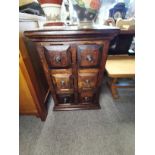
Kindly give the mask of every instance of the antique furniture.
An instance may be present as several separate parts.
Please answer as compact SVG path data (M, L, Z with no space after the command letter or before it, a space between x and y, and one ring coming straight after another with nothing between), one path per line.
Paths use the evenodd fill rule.
M19 49L20 53L19 64L19 110L20 114L29 115L36 115L36 116L41 118L41 120L45 120L47 115L47 107L46 109L49 93L49 89L44 73L42 66L39 60L39 57L37 53L35 48L32 43L25 40L23 36L23 31L38 27L37 19L38 20L43 20L42 18L35 15L29 15L22 13L20 13L19 31ZM31 48L31 53L30 51Z
M108 83L110 87L110 89L112 93L113 98L115 99L119 97L118 95L117 88L129 88L134 87L135 68L135 58L134 56L122 55L114 55L112 56L108 56L108 58L106 62L106 67L105 67L109 78Z
M89 29L79 29L75 26L69 26L67 27L60 27L56 29L51 27L44 29L38 29L30 31L25 31L24 33L26 37L33 41L37 49L48 82L54 101L54 110L66 110L89 109L100 109L99 99L100 89L103 78L103 72L104 72L107 55L110 40L119 33L119 28L104 26L95 26Z

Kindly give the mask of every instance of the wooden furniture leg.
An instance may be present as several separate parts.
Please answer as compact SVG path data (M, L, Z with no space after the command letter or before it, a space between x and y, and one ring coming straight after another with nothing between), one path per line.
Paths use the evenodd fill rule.
M114 99L118 99L119 97L117 90L117 86L115 85L117 81L117 78L111 78L109 82L108 83L109 86L112 94L112 96Z

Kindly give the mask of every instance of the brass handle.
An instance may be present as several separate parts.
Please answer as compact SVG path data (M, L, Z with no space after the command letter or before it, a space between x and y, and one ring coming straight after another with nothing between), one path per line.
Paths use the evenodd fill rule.
M61 57L60 56L56 56L55 59L56 63L60 63L61 61Z
M87 55L86 58L89 62L93 62L93 57L91 55Z

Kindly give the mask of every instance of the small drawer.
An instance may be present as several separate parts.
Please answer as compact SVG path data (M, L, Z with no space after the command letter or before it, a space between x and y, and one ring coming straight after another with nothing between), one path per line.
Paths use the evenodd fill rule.
M69 67L71 64L71 59L70 46L68 45L54 45L52 46L44 46L45 51L45 55L47 62L49 66L49 68L62 68Z
M79 94L79 97L80 103L93 103L94 99L94 94L90 91L85 91L87 92L83 92Z
M55 88L58 93L65 92L73 92L73 79L72 75L71 70L52 70L51 73L52 78L53 82Z
M58 103L61 104L69 104L70 102L70 104L74 103L74 94L62 94L64 95L57 94Z
M94 45L96 44L92 45L79 45L77 51L78 49L78 58L79 66L82 67L97 67L99 65L101 58L102 50L102 46L98 45Z
M84 90L95 89L96 87L97 80L98 74L98 70L94 69L90 69L86 70L79 70L78 77L78 86L80 90Z

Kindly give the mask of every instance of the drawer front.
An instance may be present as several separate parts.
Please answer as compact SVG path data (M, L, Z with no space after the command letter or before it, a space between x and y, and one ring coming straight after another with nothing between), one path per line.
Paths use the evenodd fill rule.
M45 51L45 55L47 62L49 66L49 68L62 68L69 67L71 64L71 59L70 46L68 45L56 45L54 46L44 46Z
M55 88L58 93L61 92L72 92L73 90L73 79L72 75L70 71L63 72L63 70L58 71L60 70L58 70L54 71L56 70L52 70L51 73L52 78L53 82Z
M90 69L86 70L79 70L78 77L78 86L80 90L86 90L95 89L96 87L97 80L98 74L98 70L95 70Z
M61 95L57 95L58 103L61 104L65 104L72 103L70 104L74 103L74 95L72 94L65 94Z
M80 67L95 67L99 66L99 65L101 58L102 50L102 46L98 45L94 45L96 44L92 45L79 45L78 48L78 62Z
M80 103L93 103L94 99L94 96L92 92L88 91L84 92L83 92L79 94L79 97Z

